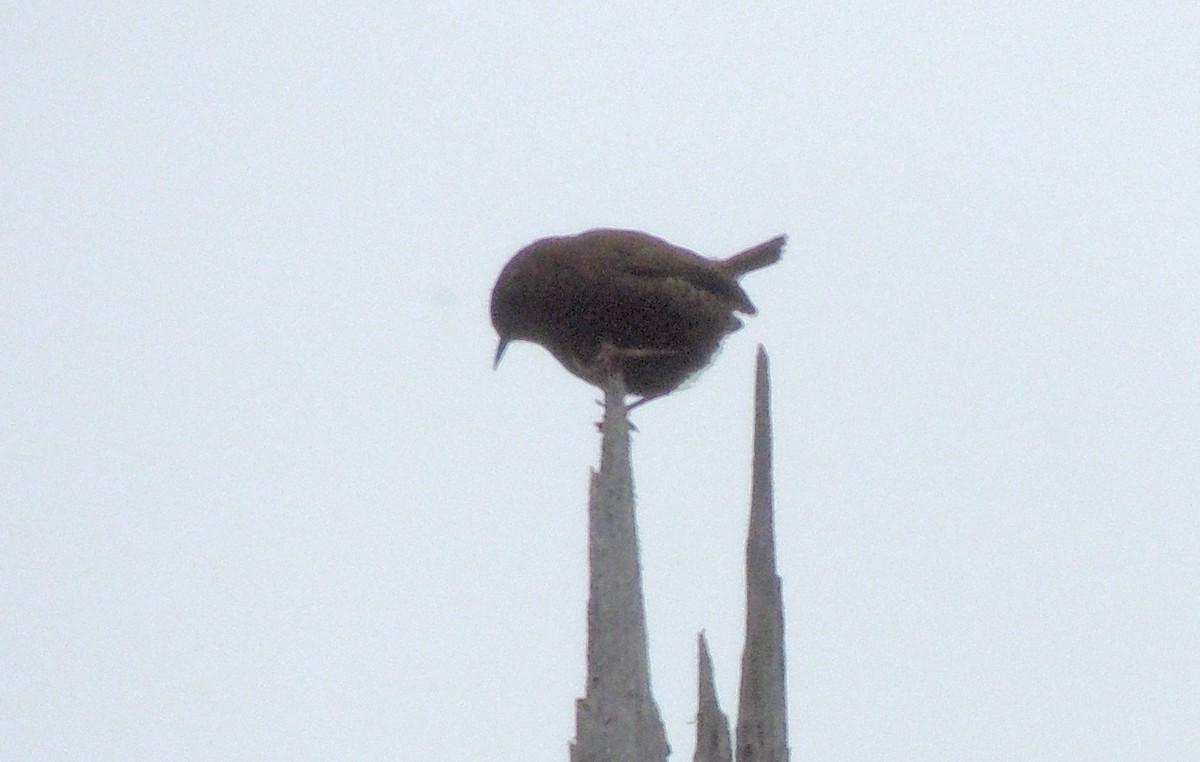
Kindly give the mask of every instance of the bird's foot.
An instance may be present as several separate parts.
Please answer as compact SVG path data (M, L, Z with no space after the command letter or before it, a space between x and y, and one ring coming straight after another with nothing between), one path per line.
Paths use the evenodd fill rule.
M626 424L628 428L631 432L639 432L638 427L626 417ZM603 432L605 418L603 418L595 423L597 431ZM644 398L632 404L625 407L626 416L631 409L646 399ZM605 402L602 398L595 402L600 407L605 408Z

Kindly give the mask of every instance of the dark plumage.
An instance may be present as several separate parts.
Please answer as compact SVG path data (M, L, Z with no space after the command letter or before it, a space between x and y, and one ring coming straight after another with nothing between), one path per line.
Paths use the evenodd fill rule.
M545 346L572 374L601 387L607 374L619 370L628 391L648 399L669 393L708 363L723 337L743 325L734 313L754 314L756 309L738 283L738 276L779 261L786 238L782 235L724 260L710 260L646 233L601 228L576 235L539 239L517 253L502 270L492 291L491 318L500 338L495 358L497 366L509 341L528 340Z

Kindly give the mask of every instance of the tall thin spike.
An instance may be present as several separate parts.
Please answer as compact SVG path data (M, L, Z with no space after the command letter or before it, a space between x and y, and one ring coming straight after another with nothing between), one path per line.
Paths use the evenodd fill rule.
M737 762L786 762L789 757L787 742L786 685L781 580L776 572L773 509L772 448L769 396L769 375L767 355L760 344L757 355L752 489L746 563L747 605L746 638L742 660L737 731Z

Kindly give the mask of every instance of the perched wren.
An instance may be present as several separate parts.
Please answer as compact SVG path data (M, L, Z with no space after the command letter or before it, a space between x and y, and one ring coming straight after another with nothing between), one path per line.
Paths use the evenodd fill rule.
M627 392L642 396L635 405L669 393L708 364L723 337L743 325L734 313L755 314L756 309L738 282L740 275L778 262L787 237L779 236L723 260L711 260L644 232L600 228L572 236L543 238L518 251L502 270L491 294L491 320L500 337L493 365L497 366L509 341L530 340L547 348L569 372L600 387L609 373L621 373Z

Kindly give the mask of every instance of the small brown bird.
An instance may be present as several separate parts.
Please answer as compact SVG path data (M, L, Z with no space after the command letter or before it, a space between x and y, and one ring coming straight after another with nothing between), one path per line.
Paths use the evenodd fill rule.
M737 281L739 276L779 261L786 236L777 237L724 260L711 260L650 235L636 231L596 229L573 236L542 238L519 251L501 271L491 295L491 320L500 337L493 366L497 366L509 341L528 340L544 346L573 374L600 387L610 373L621 372L627 390L642 397L635 405L669 393L708 364L723 337L743 325L733 313L756 314L756 309Z

